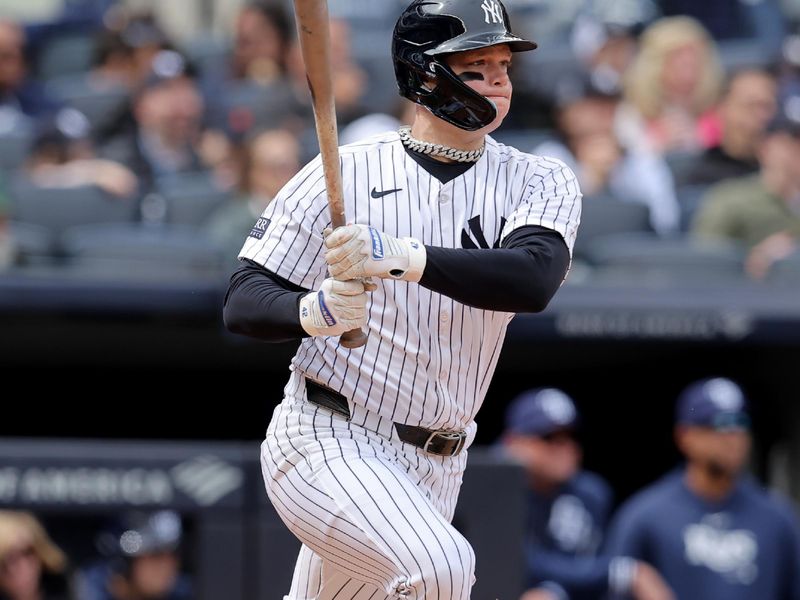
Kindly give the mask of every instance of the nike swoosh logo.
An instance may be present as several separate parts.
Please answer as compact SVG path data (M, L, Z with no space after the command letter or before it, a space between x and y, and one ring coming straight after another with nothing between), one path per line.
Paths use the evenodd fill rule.
M376 188L374 187L371 192L371 198L378 199L399 191L402 191L402 188L393 189L384 191L378 192Z

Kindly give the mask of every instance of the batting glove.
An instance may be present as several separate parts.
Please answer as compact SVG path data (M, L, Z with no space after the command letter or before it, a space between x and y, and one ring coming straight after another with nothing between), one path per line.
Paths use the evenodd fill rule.
M338 336L347 331L360 328L367 324L367 312L366 308L367 298L366 292L375 288L368 283L359 280L347 281L340 281L330 278L326 278L318 291L311 292L301 297L299 306L300 322L304 330L311 336Z
M325 236L326 253L325 257L330 275L339 280L345 280L373 276L415 282L420 280L426 264L426 247L419 241L412 237L395 238L372 227L361 225L347 225L336 229Z

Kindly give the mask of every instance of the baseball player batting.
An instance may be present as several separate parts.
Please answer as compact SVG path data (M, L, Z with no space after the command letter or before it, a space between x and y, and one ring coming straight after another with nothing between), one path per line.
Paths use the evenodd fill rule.
M327 232L330 222L322 164L319 156L302 169L267 208L244 244L225 300L224 317L229 330L273 342L301 339L280 404L275 409L262 446L261 463L268 496L284 522L303 543L287 600L363 600L370 599L467 600L474 581L475 557L469 542L451 525L469 447L476 434L475 417L487 392L507 327L515 313L543 311L565 278L580 217L581 195L573 173L561 162L516 151L489 138L509 111L512 92L508 71L515 52L533 50L537 45L512 34L507 12L498 0L414 0L399 17L393 33L392 52L400 94L417 103L413 125L340 148L345 212L352 223ZM344 348L336 336L359 327L368 332L365 346ZM374 292L364 289L365 277L379 284Z

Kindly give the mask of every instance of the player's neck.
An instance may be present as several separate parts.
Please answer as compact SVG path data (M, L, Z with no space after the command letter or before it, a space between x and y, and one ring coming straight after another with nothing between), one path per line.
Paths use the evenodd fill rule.
M687 486L693 493L707 501L718 502L725 499L731 492L735 486L737 479L737 474L724 471L696 461L691 461L686 464L685 481Z
M481 131L472 132L463 130L434 116L426 110L418 111L412 126L411 135L418 140L439 144L459 150L470 151L479 149L484 145L485 134ZM448 159L437 157L438 161L453 162Z

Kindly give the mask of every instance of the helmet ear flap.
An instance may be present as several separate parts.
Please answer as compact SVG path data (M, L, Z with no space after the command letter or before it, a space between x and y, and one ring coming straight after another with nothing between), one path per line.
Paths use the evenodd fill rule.
M436 116L464 130L473 131L486 126L494 121L497 115L497 110L494 103L468 86L445 64L435 61L434 66L436 70L436 85L430 93L421 97L422 103Z
M446 65L435 60L431 63L436 74L412 69L400 65L396 71L401 94L407 98L429 109L435 116L464 130L473 131L481 128L493 122L497 114L495 104L463 83ZM404 74L406 78L402 83L400 79Z

